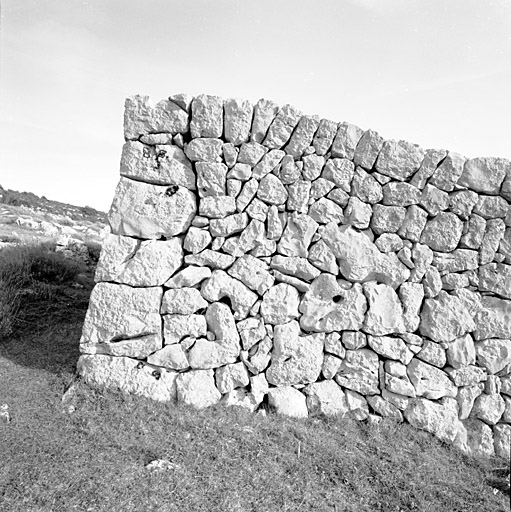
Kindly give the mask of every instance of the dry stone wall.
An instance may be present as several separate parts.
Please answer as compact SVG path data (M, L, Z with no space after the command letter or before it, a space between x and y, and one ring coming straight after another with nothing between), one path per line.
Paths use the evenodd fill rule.
M313 413L347 415L361 420L378 415L407 421L470 453L509 456L511 424L511 161L499 158L468 158L443 150L426 150L405 141L384 140L377 132L304 114L288 104L281 107L270 101L251 102L210 96L175 95L154 105L143 95L126 100L120 178L109 214L111 230L102 250L80 344L79 372L87 382L153 398L204 407L221 402L255 411L264 402L284 414L300 417Z

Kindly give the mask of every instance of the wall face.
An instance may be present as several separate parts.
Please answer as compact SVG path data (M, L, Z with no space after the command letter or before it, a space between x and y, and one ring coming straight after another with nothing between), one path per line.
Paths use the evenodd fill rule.
M511 404L511 161L495 158L470 159L444 150L426 150L404 141L386 141L374 131L301 114L295 108L261 100L254 106L247 101L176 95L153 106L145 96L126 100L124 145L121 160L121 176L109 214L112 234L105 240L81 340L78 370L86 381L165 401L176 401L202 408L220 401L254 410L265 400L279 412L299 417L314 412L365 419L370 414L403 419L470 453L509 455Z

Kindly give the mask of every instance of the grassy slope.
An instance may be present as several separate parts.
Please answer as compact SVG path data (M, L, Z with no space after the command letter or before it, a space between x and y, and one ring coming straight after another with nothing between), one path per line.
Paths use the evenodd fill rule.
M492 488L502 484L491 470L504 465L502 461L471 461L425 433L387 421L377 426L342 420L315 418L297 421L270 415L266 418L219 406L200 412L138 398L90 390L80 382L76 383L75 412L67 412L61 401L62 393L74 379L74 368L78 354L77 346L91 284L90 280L82 290L61 283L43 300L27 295L23 304L24 317L11 336L0 341L0 403L8 403L14 421L8 424L0 423L0 511L259 511L486 511L508 511L508 495ZM155 473L144 468L147 463L162 457L177 465L173 469Z

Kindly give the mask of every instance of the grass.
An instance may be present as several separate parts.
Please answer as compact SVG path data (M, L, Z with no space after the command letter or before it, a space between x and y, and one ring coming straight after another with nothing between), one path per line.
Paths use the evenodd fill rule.
M75 378L74 371L78 353L78 341L92 283L92 269L82 269L88 279L82 278L83 288L72 286L72 279L45 283L54 290L43 298L22 293L19 314L12 333L0 339L0 404L8 403L13 422L0 425L0 511L223 511L330 511L335 512L400 511L509 511L509 495L496 489L506 484L496 469L504 467L503 461L468 458L425 433L385 420L378 425L315 417L299 421L271 415L265 417L219 406L200 411L89 388ZM163 471L149 471L145 465L156 459L167 459L173 466ZM62 401L63 392L70 386L67 401Z

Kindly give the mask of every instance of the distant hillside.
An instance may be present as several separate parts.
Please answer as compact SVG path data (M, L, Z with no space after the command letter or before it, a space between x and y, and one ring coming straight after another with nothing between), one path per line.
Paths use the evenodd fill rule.
M106 213L97 210L88 206L76 206L48 199L44 196L40 197L31 192L21 192L5 189L0 185L0 204L27 207L39 213L50 213L56 215L64 216L76 221L81 221L86 220L92 222L97 222L105 224L107 222Z

